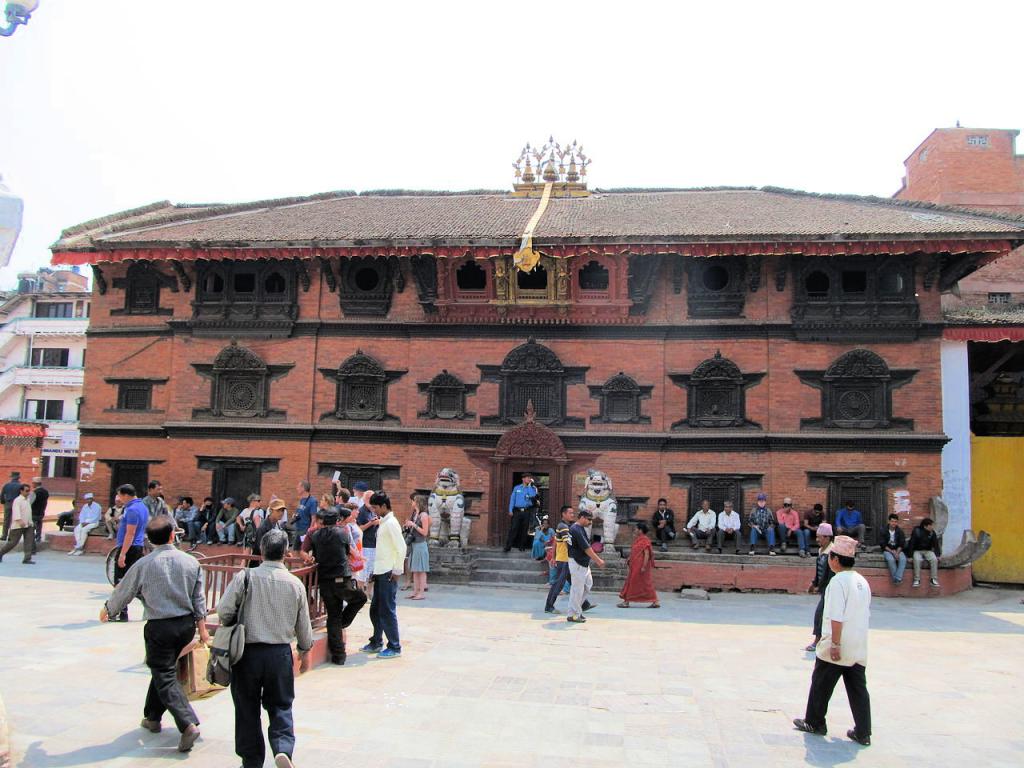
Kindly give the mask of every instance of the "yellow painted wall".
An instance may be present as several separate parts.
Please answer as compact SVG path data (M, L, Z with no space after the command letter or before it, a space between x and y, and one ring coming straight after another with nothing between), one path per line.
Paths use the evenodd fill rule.
M973 565L973 573L976 580L1006 583L1024 583L1024 460L1024 437L971 437L972 492L972 526L975 531L985 530L992 535L992 548Z

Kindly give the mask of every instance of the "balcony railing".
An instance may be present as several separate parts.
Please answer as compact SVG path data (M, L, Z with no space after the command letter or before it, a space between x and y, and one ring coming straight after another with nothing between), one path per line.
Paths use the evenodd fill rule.
M84 336L89 323L89 318L46 318L20 317L11 322L15 335L54 336Z
M84 367L45 367L19 366L15 368L14 385L25 385L82 387L84 380Z

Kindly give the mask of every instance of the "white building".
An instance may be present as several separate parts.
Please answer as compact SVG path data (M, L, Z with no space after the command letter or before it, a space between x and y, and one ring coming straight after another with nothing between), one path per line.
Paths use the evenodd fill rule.
M45 485L53 495L67 496L74 495L78 469L77 462L79 440L78 415L82 392L90 295L87 278L75 270L43 270L19 274L18 290L4 293L0 307L0 418L45 422L47 427L38 474L46 478Z

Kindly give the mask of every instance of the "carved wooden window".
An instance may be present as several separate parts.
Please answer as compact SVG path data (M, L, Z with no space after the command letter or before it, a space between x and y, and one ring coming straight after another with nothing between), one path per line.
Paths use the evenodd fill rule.
M231 331L235 334L255 333L280 335L289 331L298 315L296 268L290 261L234 261L204 262L197 267L196 299L193 305L193 329L199 333Z
M796 274L793 306L791 313L795 335L802 340L838 341L909 340L917 337L919 307L914 291L914 269L912 256L858 256L808 257L794 260Z
M478 264L474 261L470 260L462 264L456 271L456 280L457 288L460 293L484 292L487 287L487 276L485 270Z
M610 378L602 385L590 387L591 397L600 400L600 415L591 418L591 423L650 423L650 417L641 415L641 400L650 397L653 386L641 386L631 377L621 372Z
M732 427L757 427L757 423L747 420L745 412L745 390L759 382L765 373L743 373L735 363L716 352L714 357L702 362L689 374L669 374L673 382L687 389L687 417L672 425L673 429L684 427L707 428Z
M908 382L916 372L911 370L892 370L880 356L866 349L855 349L842 355L825 371L795 371L802 382L820 389L822 394L822 413L820 417L801 419L801 428L850 429L879 429L912 428L912 420L896 418L892 415L892 390Z
M519 297L531 297L535 292L538 298L546 298L548 285L548 273L546 268L541 264L537 264L531 272L516 271L516 278Z
M147 262L139 262L128 267L124 278L114 278L113 287L125 289L125 307L112 310L112 315L168 315L172 313L172 309L160 307L160 294L162 287L177 291L177 283L174 277L164 275Z
M374 316L385 316L390 309L393 292L396 286L400 289L405 285L397 259L388 259L381 257L358 257L341 260L341 279L338 286L339 301L342 309L346 315Z
M670 474L670 482L672 486L686 489L689 493L685 516L687 520L700 508L703 499L710 500L713 511L720 512L724 509L724 501L731 501L734 509L745 522L747 514L744 499L745 491L761 487L763 476L758 474L745 475L741 474L730 475L726 474ZM677 516L677 528L680 523Z
M596 260L591 260L580 269L578 276L579 287L581 291L607 292L609 285L609 273L608 269Z
M153 383L149 382L124 382L118 385L117 410L133 410L144 411L151 409Z
M518 423L523 420L528 404L532 402L537 422L549 425L582 425L583 420L566 416L566 384L571 383L581 383L586 368L565 367L552 350L530 339L527 343L513 349L506 357L501 366L479 366L485 381L499 381L499 415L481 418L481 424L505 424Z
M387 395L389 382L403 375L405 371L387 371L373 358L357 349L356 354L348 358L335 370L321 369L322 374L337 381L336 405L333 413L324 415L347 421L369 421L398 420L387 413Z
M862 473L844 472L828 473L808 472L808 486L827 489L827 498L825 502L827 513L830 518L849 501L853 501L855 506L862 514L866 529L865 541L875 541L878 531L886 526L889 512L890 489L906 487L907 473L893 472Z
M726 257L698 258L694 257L687 260L688 284L687 299L689 316L694 317L737 317L742 315L744 307L747 287L745 280L747 269L746 260L741 257Z
M211 379L210 408L193 410L193 417L234 418L265 418L271 416L283 416L285 412L269 408L270 382L290 369L291 365L269 366L253 351L234 342L222 350L216 357L212 365L193 364L200 374Z
M466 411L466 396L475 392L477 385L466 385L461 379L444 369L428 383L418 385L419 392L427 394L427 409L417 414L422 418L453 419L461 419L470 418L475 415Z

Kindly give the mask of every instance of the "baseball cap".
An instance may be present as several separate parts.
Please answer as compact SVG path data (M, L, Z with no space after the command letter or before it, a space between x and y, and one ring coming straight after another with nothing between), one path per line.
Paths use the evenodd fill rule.
M756 499L759 501L763 500L767 500L767 496L766 494L762 492L763 493L758 493Z
M90 500L94 498L94 494L91 492L89 492L84 494L83 499Z
M229 504L234 505L235 501L233 497L227 497L222 500L222 504Z
M284 501L280 499L275 499L270 502L268 509L273 510L286 509L286 505Z
M362 481L357 481L352 486L354 491L362 492L370 489L367 483Z

